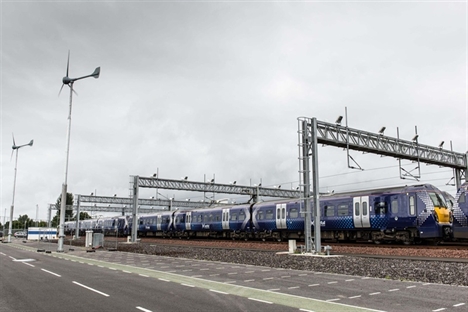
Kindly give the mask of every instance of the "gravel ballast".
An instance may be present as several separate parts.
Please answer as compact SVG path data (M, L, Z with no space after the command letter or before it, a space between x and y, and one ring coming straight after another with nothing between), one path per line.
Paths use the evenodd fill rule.
M429 261L406 259L392 259L352 256L346 255L335 257L318 257L302 255L291 255L274 251L265 251L230 249L181 246L173 246L158 244L139 243L141 244L119 244L119 251L183 258L262 266L268 267L350 275L364 277L382 278L396 280L468 286L468 262L448 262L435 258Z

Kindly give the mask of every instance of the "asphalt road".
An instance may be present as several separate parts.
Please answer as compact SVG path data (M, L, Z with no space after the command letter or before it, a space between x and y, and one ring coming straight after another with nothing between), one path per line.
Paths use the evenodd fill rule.
M82 249L63 253L55 253L56 246L52 244L50 254L39 252L34 244L15 242L9 244L0 244L0 311L186 311L383 311L468 311L468 288L452 286L366 278L306 271L288 270L224 263L106 251L88 253Z

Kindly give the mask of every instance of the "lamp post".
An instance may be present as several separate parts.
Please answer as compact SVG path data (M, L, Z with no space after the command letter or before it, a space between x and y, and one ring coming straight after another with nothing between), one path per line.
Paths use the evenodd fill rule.
M67 139L66 152L65 173L64 182L62 185L61 203L60 216L59 230L58 245L57 252L63 252L64 232L65 213L66 209L67 189L68 166L69 156L70 139L71 125L72 101L73 89L73 85L75 81L90 77L98 78L100 74L100 67L97 67L94 72L90 75L85 76L77 78L68 78L69 64L69 60L70 52L68 55L66 75L62 80L63 84L60 90L61 91L64 85L68 85L70 88L69 107L68 122Z
M13 196L12 203L10 211L10 218L8 234L8 243L11 243L12 227L13 219L14 205L15 197L16 181L17 167L18 157L18 153L20 148L26 146L32 146L33 144L33 140L32 140L27 144L16 146L14 138L13 139L13 144L12 149L13 149L12 153L16 150L15 164L14 175Z

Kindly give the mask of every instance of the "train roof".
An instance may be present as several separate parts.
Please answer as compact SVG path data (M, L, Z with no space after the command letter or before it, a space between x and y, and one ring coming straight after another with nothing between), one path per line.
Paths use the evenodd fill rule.
M416 185L411 185L395 186L380 188L362 190L337 193L333 193L320 196L323 197L331 197L342 196L363 195L363 194L370 195L376 195L388 193L398 193L419 190L431 190L441 192L438 188L430 184L420 184Z

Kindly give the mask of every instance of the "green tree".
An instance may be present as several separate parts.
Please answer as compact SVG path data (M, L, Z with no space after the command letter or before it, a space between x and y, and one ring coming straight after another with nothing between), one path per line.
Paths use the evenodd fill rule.
M67 193L66 201L65 220L65 221L72 220L73 220L73 207L74 199L73 194L69 193ZM59 224L60 220L61 200L61 193L57 199L55 206L57 211L55 216L54 217L51 222L51 226L56 228Z
M13 223L13 228L20 229L25 228L23 229L27 229L29 226L33 225L33 220L28 217L28 215L20 215L17 220L14 220Z
M80 216L79 219L81 220L85 220L93 218L86 212L80 212ZM74 219L75 221L76 219L76 215Z

